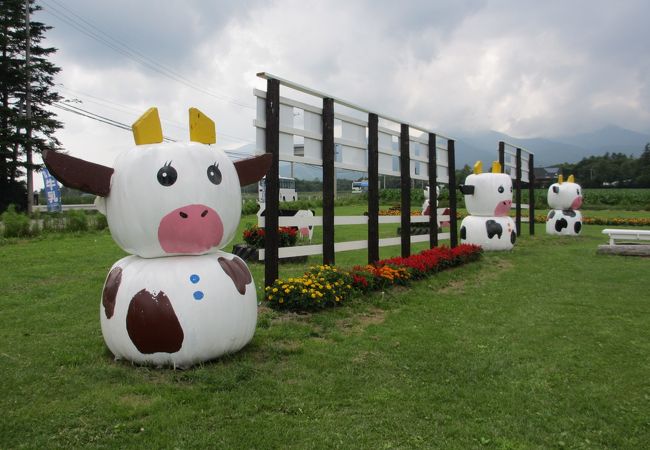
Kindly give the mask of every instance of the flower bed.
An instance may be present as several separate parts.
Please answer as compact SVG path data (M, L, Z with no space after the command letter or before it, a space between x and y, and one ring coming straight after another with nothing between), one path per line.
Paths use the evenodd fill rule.
M650 218L613 218L591 217L583 217L582 220L583 224L596 225L619 226L650 226ZM535 223L545 223L547 218L545 215L539 215L535 217Z
M377 290L383 290L396 285L406 285L412 279L420 279L450 267L461 265L479 259L482 252L481 246L463 244L454 248L442 247L433 248L405 258L399 257L382 260L373 265L356 266L349 271L326 265L313 267L301 277L275 280L272 286L266 287L264 301L270 307L278 310L311 311L339 305L352 298L354 294L361 294Z
M250 246L257 249L264 248L265 242L265 230L256 225L252 225L244 230L243 235L244 242ZM278 227L279 239L279 246L282 247L294 246L296 244L297 236L297 229L294 227Z
M301 277L275 280L272 286L266 286L264 301L272 308L279 310L304 311L323 309L341 304L350 294L352 290L352 278L348 273L332 266L323 265L321 266L314 266Z

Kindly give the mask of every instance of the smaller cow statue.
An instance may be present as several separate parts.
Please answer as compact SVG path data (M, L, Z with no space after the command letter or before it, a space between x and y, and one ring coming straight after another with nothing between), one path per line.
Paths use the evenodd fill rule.
M482 173L482 164L479 160L474 166L474 173L467 176L464 184L459 187L464 196L467 211L469 215L462 221L460 231L461 243L480 245L484 250L511 250L516 242L516 231L513 219L508 215L512 204L512 181L510 175L501 173L501 167L498 161L492 164L492 173Z
M570 175L565 183L561 174L558 177L558 182L551 185L548 190L547 199L548 204L551 209L547 215L546 226L546 230L547 234L556 235L571 235L576 236L580 234L582 226L582 217L579 209L582 205L583 198L581 186L575 183L574 176Z
M255 183L264 176L271 164L271 154L266 154L233 163L224 152L211 145L216 142L214 122L194 108L190 109L190 143L164 143L157 108L151 108L132 126L136 145L119 154L112 169L56 152L44 152L44 162L52 174L66 186L97 195L96 207L106 215L111 234L118 246L131 255L117 261L110 270L103 289L100 308L101 329L107 346L117 359L125 359L135 363L184 368L240 350L253 338L257 317L257 299L255 286L250 272L242 260L221 250L235 235L241 214L241 186Z
M424 196L424 201L422 207L422 215L427 217L430 213L430 187L428 186L423 190ZM440 194L440 189L437 185L435 190L436 194L435 201L436 207L438 206L439 202L438 203L438 198Z

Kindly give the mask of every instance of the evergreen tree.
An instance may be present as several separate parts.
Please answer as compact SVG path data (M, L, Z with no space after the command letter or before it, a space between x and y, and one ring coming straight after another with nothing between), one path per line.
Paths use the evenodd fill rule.
M57 49L42 46L46 31L52 28L42 23L30 20L30 65L26 65L27 30L25 19L26 13L26 0L0 0L0 79L2 83L0 87L0 213L4 210L8 204L15 203L23 210L27 200L25 183L22 179L26 172L25 150L29 144L33 153L37 154L47 149L57 149L60 145L54 134L62 125L46 107L61 99L53 89L54 83L53 78L61 70L48 59ZM30 87L31 121L26 121L26 99L28 82ZM28 0L30 15L41 9L33 0ZM27 139L28 126L31 130L31 139Z

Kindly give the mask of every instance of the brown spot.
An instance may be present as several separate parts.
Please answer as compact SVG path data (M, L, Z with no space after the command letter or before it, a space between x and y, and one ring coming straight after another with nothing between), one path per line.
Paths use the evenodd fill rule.
M370 325L378 325L384 322L386 313L382 310L377 308L373 308L359 315L343 319L337 321L338 328L346 335L354 335L359 334L366 330Z
M246 285L252 281L252 277L245 263L237 257L234 257L231 261L223 257L219 257L218 261L224 271L233 281L239 293L243 295L246 291Z
M130 303L126 320L127 331L133 343L142 354L150 354L158 352L174 353L181 349L184 338L184 333L173 308L166 294L161 291L154 295L145 289L135 294Z
M121 281L122 269L118 266L111 270L106 280L103 291L102 298L102 304L104 308L106 316L109 320L113 315L115 306L116 298Z

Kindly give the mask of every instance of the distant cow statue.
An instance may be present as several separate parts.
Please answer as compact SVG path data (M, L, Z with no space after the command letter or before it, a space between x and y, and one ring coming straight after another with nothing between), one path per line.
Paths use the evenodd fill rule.
M512 181L510 176L501 172L500 162L494 162L492 166L492 173L482 173L482 164L479 160L474 166L474 173L467 176L464 184L459 187L464 196L465 203L469 215L462 221L460 232L461 242L479 245L486 250L511 250L516 242L516 231L513 219L508 215L512 204Z
M574 176L570 175L565 183L561 174L558 177L558 182L551 185L548 190L547 199L548 204L551 209L547 215L546 226L546 230L547 234L556 235L579 235L582 227L582 217L579 209L582 205L583 198L581 186L575 183Z
M116 262L110 270L103 289L100 310L102 332L107 346L117 359L158 366L186 367L239 350L251 340L256 326L257 308L256 289L250 272L242 259L220 250L234 237L241 215L241 186L255 183L264 176L271 164L271 156L267 154L233 163L224 152L211 145L216 142L215 123L195 108L190 109L190 143L164 143L157 109L151 108L132 126L136 145L118 154L113 169L55 152L44 152L44 162L52 174L66 186L97 195L96 206L105 214L115 242L130 255Z

